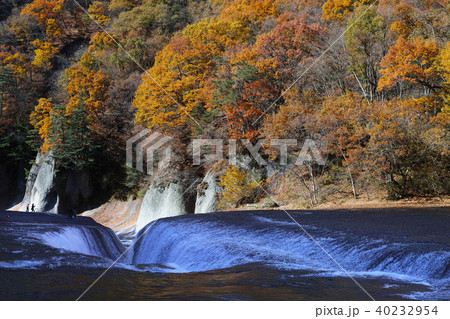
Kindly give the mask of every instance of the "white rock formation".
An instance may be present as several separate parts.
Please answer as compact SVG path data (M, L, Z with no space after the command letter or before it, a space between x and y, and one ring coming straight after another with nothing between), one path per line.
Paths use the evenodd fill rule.
M57 213L58 199L55 187L56 179L54 160L47 154L43 154L39 153L36 158L36 160L29 173L29 176L26 187L25 195L20 207L20 211L25 211L28 204L30 210L33 203L35 206L35 211L40 212L44 212Z
M206 174L203 180L200 184L198 188L196 201L195 206L195 214L200 214L214 212L217 210L217 193L219 192L219 188L217 184L214 172L210 172Z
M178 216L188 214L184 200L183 193L183 187L177 183L172 183L167 187L159 187L152 184L144 196L138 219L136 226L136 232L138 232L149 223L160 218Z

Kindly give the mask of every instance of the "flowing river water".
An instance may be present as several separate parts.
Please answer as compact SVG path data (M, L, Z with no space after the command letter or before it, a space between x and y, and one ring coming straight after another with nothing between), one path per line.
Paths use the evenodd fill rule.
M80 300L370 300L369 293L375 300L450 300L450 254L449 226L450 209L444 208L398 209L302 211L289 212L301 228L284 211L245 211L183 216L163 219L150 223L136 235L135 241L122 243L113 231L96 223L86 216L72 220L62 216L38 213L0 212L0 300L75 300L82 296ZM120 259L87 291L88 287L122 255Z

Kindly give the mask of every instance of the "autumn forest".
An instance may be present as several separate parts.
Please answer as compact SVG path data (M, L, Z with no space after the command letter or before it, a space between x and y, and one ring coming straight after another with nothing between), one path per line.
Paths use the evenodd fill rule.
M385 198L394 200L415 196L443 196L449 194L450 44L450 3L444 0L107 0L11 0L2 2L0 10L0 160L11 172L21 170L26 175L38 151L55 157L59 170L88 171L94 176L99 190L105 198L137 196L149 177L125 166L125 141L144 127L170 136L177 156L170 169L184 173L183 178L192 180L217 164L223 207L255 202L266 196L261 189L296 188L294 192L310 205L317 205L336 193L349 198L370 198L371 194L381 191ZM327 164L307 163L285 169L283 178L267 176L253 161L248 170L222 163L213 163L206 167L193 167L189 160L190 144L194 138L255 141L264 140L260 153L267 160L275 163L280 154L269 142L276 139L314 140ZM248 150L239 143L237 152L244 157ZM298 154L301 149L293 147L291 154Z

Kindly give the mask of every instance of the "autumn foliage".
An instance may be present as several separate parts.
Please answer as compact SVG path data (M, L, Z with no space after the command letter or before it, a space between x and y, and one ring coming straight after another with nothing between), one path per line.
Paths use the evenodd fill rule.
M325 190L337 189L357 199L364 195L370 197L370 188L383 186L390 199L416 195L433 195L448 194L448 136L450 108L450 21L446 1L382 0L294 0L141 0L81 1L84 10L66 0L30 0L9 16L0 27L0 130L5 137L0 142L13 155L16 141L24 147L30 144L44 152L49 152L67 169L73 167L80 170L100 166L105 181L114 180L115 188L120 188L127 179L124 159L126 140L141 127L160 131L173 137L181 155L176 167L192 171L187 156L192 138L243 139L254 143L259 139L265 139L261 152L266 161L277 161L280 152L269 143L276 139L313 140L326 161L324 166L307 161L300 165L291 165L285 170L294 174L313 205L320 202ZM227 170L221 181L224 201L231 204L250 197L256 187L249 172L233 166ZM249 150L241 146L236 150L239 156L248 156ZM292 157L302 151L299 145L290 149ZM251 162L248 167L260 171L257 163Z
M347 15L360 5L369 3L374 0L329 0L324 3L323 8L323 12L322 12L324 19L329 20L335 20L340 21L344 19Z
M253 179L249 173L244 170L234 166L230 166L220 178L219 186L224 188L222 189L220 201L224 207L237 205L238 204L242 204L246 200L250 200L259 186L257 181Z
M407 40L400 36L393 46L390 47L389 51L384 57L380 64L382 77L379 82L378 89L388 88L399 82L404 81L425 86L431 90L435 90L441 88L441 82L437 75L437 71L434 65L435 60L439 52L439 48L436 42L432 40L425 40L418 38L411 40Z

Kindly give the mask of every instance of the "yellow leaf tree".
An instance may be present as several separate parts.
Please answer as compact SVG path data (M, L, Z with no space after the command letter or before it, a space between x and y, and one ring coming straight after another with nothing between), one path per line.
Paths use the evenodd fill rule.
M58 52L57 48L51 45L51 43L42 41L38 39L34 40L31 44L36 47L35 52L34 50L35 56L35 57L32 63L31 62L31 66L35 68L47 70L50 69L51 65L50 61L53 56Z
M37 131L41 138L43 142L41 147L41 151L45 153L49 151L51 147L51 141L50 137L51 131L51 119L55 112L55 108L53 102L52 104L52 99L41 98L33 111L30 116L30 122Z
M450 116L450 40L442 50L436 60L436 67L441 75L445 80L442 92L442 96L445 102L444 106L442 110L448 116Z
M235 166L230 166L226 171L220 178L219 186L225 188L221 194L220 204L225 207L233 206L236 207L244 202L242 201L250 200L254 194L259 184L255 180L251 178L250 174L246 172L246 171Z
M88 11L89 13L94 20L102 26L104 26L110 21L110 17L107 15L108 11L108 4L105 2L95 1L89 6Z
M90 53L85 53L81 59L81 61L72 67L66 70L66 76L70 82L66 85L66 89L70 97L70 101L67 105L67 113L77 109L82 105L88 119L93 122L98 119L107 108L107 104L109 83L109 79L102 71L97 68L95 60Z

